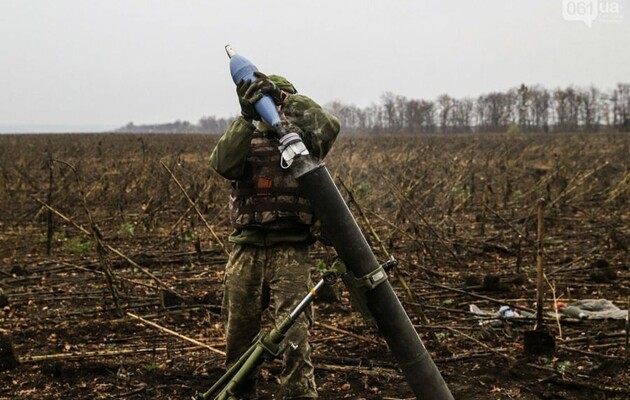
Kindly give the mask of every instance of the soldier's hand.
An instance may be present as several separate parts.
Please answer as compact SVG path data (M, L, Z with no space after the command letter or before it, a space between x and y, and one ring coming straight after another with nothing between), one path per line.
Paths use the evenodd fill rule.
M281 105L284 101L281 89L273 82L269 79L267 75L259 71L253 73L258 79L257 83L262 93L270 96L273 100L276 105Z
M244 118L248 120L261 120L260 116L255 109L254 105L263 95L259 89L259 85L258 81L254 82L247 80L242 80L237 83L236 89L241 109L241 113Z

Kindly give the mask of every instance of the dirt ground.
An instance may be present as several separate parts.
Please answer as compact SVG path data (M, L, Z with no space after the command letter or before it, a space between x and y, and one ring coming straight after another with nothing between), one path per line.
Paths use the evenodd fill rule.
M628 328L626 320L555 318L555 299L567 303L583 299L607 299L626 310L630 299L630 134L601 134L585 135L475 135L415 137L341 137L326 163L379 259L385 262L388 251L401 262L389 278L420 336L456 399L630 399ZM226 204L229 184L211 172L206 159L217 137L207 135L0 135L0 399L81 399L85 398L182 399L207 390L223 372L224 336L220 319L223 270L227 257L222 245L229 233ZM352 308L345 289L338 283L333 298L315 302L316 322L310 334L320 399L414 399L377 329L367 326ZM504 304L524 311L536 309L536 203L545 198L543 257L546 272L545 325L556 340L554 355L529 355L524 348L524 333L534 328L535 318L480 317L470 312L470 304L494 313ZM259 385L265 399L275 399L281 367L276 361L263 366ZM320 266L332 262L333 250L319 244L312 249L313 279L320 279ZM201 342L204 347L176 336L164 328ZM189 203L181 188L194 202L205 222ZM11 363L9 341L19 362Z

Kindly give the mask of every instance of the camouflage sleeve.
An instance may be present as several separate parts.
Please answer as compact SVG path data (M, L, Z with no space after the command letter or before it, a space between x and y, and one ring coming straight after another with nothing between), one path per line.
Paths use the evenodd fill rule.
M224 135L219 140L210 157L210 162L213 169L223 177L231 180L238 179L244 172L246 159L249 152L252 135L255 129L253 123L244 119L242 116L233 121Z
M308 97L298 94L288 96L283 105L283 111L288 120L299 127L303 133L302 138L306 146L313 155L321 159L326 156L333 144L340 130L340 124L336 118L325 110L318 104Z

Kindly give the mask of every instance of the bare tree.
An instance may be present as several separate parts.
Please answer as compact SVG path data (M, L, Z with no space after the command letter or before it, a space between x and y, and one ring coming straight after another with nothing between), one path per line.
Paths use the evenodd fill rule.
M446 94L438 96L437 101L439 122L440 128L443 133L449 132L450 115L454 105L454 99Z
M579 122L584 130L588 132L594 132L598 130L601 118L599 105L601 97L600 91L592 85L590 88L579 91L578 95L579 105Z
M620 83L612 92L604 93L592 86L588 88L578 88L571 86L550 91L539 85L521 85L503 92L493 92L474 98L455 99L446 94L440 95L435 101L411 99L387 91L381 97L381 104L372 104L365 108L335 102L326 106L340 121L347 131L374 132L434 133L438 130L443 133L458 132L505 132L512 126L517 125L522 132L548 132L552 130L560 132L579 131L596 132L603 126L615 129L630 131L630 84ZM178 129L190 129L186 124L176 121Z
M630 84L621 82L613 92L611 98L613 117L613 125L618 129L626 132L630 131Z
M537 85L529 88L530 104L531 122L532 120L533 130L537 131L548 132L549 128L550 94L546 89Z
M522 131L530 131L531 129L529 115L529 110L531 106L531 94L528 87L524 84L520 84L522 85L517 89L518 99L517 108L518 106L518 125Z
M493 92L489 94L480 96L477 101L477 111L481 129L492 132L498 132L505 131L510 124L514 123L513 112L513 107L516 97L513 89L505 93L497 92Z

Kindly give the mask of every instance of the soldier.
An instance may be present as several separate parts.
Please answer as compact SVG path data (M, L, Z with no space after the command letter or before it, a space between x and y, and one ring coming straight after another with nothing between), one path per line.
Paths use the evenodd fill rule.
M211 155L211 167L225 178L231 180L230 215L234 230L228 239L233 245L226 268L223 307L223 317L227 336L226 363L229 367L248 349L261 327L261 316L271 301L273 307L275 320L279 321L290 313L312 286L308 248L315 240L311 230L315 218L308 200L304 197L289 170L281 167L279 143L272 130L260 117L253 106L263 93L272 96L287 132L298 132L312 156L322 159L326 156L338 134L340 126L337 119L308 97L298 94L294 86L283 77L276 75L267 76L257 72L257 82L241 81L236 85L242 115L232 122L226 133L221 137ZM281 399L316 399L317 393L308 340L308 330L312 323L312 307L309 307L288 333L283 345L287 348L283 356L283 369L281 377ZM244 398L256 398L256 376L243 385Z

